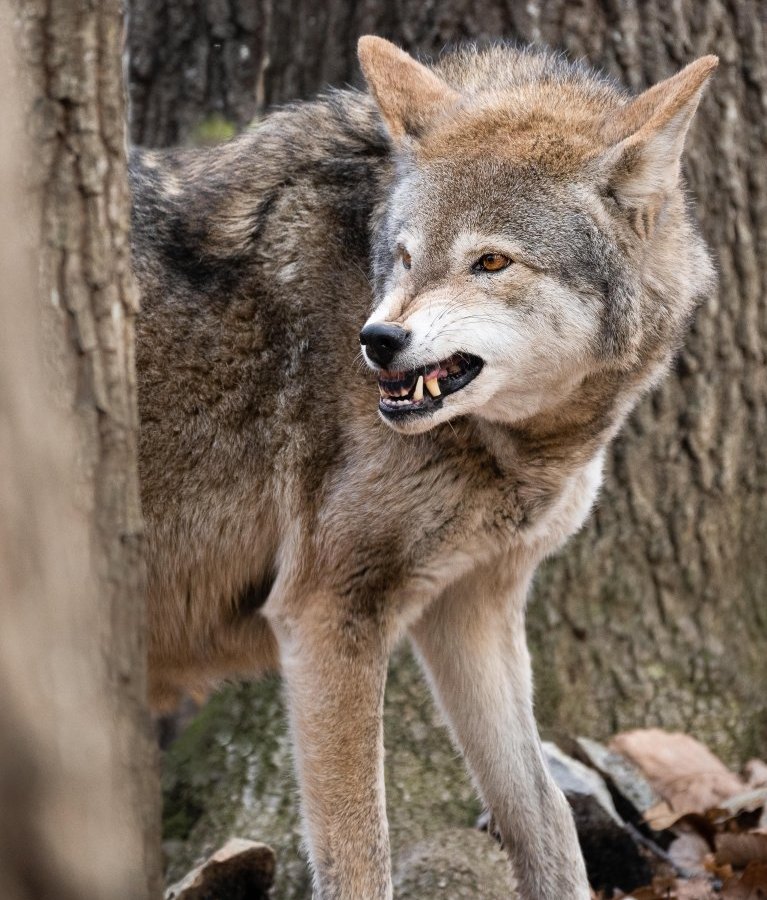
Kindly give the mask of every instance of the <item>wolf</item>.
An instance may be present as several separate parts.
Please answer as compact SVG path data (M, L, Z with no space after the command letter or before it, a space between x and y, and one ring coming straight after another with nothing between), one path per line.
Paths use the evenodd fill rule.
M571 814L544 761L533 712L530 662L525 636L525 598L537 565L583 524L598 492L606 448L638 398L667 371L695 305L714 287L713 265L687 207L680 167L687 130L717 58L707 55L636 97L602 76L547 51L498 45L454 50L429 67L382 39L367 35L358 44L369 92L337 91L275 112L240 137L212 149L134 152L131 160L134 260L143 300L137 327L141 486L148 541L151 692L156 705L172 703L182 689L277 668L284 680L316 899L385 900L392 897L383 772L382 709L388 658L398 640L409 639L511 859L519 894L527 900L587 900L590 892Z

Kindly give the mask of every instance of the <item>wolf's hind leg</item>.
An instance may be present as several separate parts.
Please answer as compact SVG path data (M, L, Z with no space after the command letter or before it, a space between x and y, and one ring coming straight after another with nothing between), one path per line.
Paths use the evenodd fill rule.
M524 584L502 590L494 576L484 582L474 576L448 592L430 608L410 632L438 700L497 825L510 856L522 900L588 900L590 893L571 812L565 799L549 775L542 753L532 709L530 661L524 632Z
M392 896L388 833L385 807L383 761L383 700L389 650L376 624L349 618L343 621L338 612L342 604L336 597L314 597L306 604L307 613L275 628L280 646L281 664L286 686L304 820L314 875L314 900L389 900Z

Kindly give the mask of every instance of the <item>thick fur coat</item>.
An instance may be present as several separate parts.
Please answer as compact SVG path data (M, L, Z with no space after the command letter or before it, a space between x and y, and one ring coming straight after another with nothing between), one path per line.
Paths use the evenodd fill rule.
M169 704L185 688L279 667L285 679L316 896L325 900L383 900L392 896L384 799L381 712L387 660L395 641L409 636L511 856L520 892L528 900L587 900L589 892L570 814L542 759L532 709L529 660L524 635L524 598L538 562L581 526L598 492L604 449L639 396L664 373L695 304L712 286L712 264L686 210L679 170L685 133L715 59L708 56L635 99L604 78L549 54L501 46L450 54L431 70L379 38L363 38L359 53L372 96L346 90L275 112L247 134L215 149L133 153L134 254L143 300L138 332L142 493L148 533L151 685L156 704Z

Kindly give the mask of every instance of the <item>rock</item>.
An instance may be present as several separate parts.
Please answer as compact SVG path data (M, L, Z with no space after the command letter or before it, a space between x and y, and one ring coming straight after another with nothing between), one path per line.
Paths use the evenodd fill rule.
M545 757L555 781L568 799L572 797L590 797L602 810L603 814L611 819L620 828L624 828L624 823L616 810L609 792L602 777L596 772L563 752L554 743L544 742L543 747Z
M273 850L265 844L237 838L233 838L201 865L192 871L180 882L167 890L164 900L234 900L269 900L275 869L275 855Z
M680 870L695 876L702 876L707 873L706 862L711 853L711 848L707 840L699 833L692 831L685 831L672 841L668 849L669 856L674 865Z
M463 828L442 830L417 843L399 856L394 873L394 894L398 900L514 900L517 896L507 858L493 839L472 829Z
M601 775L610 790L615 806L622 818L638 824L642 822L644 814L659 803L661 799L638 768L620 753L586 737L578 737L574 743L577 755L581 760Z
M650 868L616 810L604 781L598 773L565 754L552 743L544 743L544 753L553 777L572 807L579 839L585 860L590 882L596 890L611 890L616 887L628 891L648 883L652 876Z

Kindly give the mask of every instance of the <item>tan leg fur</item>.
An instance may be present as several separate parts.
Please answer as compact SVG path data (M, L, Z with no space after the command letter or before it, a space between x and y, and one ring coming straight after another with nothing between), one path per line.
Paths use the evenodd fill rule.
M585 871L569 806L544 763L533 713L530 662L524 631L525 593L531 572L529 564L520 564L521 571L485 567L448 590L411 629L411 635L436 695L509 853L522 897L540 900L589 900Z

